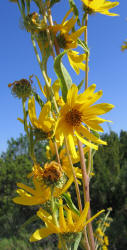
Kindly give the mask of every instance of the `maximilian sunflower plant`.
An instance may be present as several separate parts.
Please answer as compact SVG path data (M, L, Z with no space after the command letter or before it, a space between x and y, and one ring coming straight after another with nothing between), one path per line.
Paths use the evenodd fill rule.
M12 199L17 204L29 206L37 206L37 216L42 220L42 228L34 230L30 238L30 242L39 241L53 234L58 235L58 248L63 249L78 249L79 245L83 249L91 250L103 248L107 249L109 244L108 238L105 233L108 214L104 215L104 210L99 211L92 217L92 208L90 202L90 181L92 177L96 178L93 166L94 156L100 145L106 146L107 142L102 140L99 134L103 132L102 124L109 121L101 116L110 111L114 106L111 104L98 102L103 93L102 90L95 92L96 86L95 84L88 85L89 59L90 51L88 47L87 36L88 38L88 15L99 13L109 16L114 16L119 15L108 11L116 6L120 3L103 0L82 0L83 8L79 12L78 8L73 1L69 0L68 10L66 14L60 13L61 20L60 24L55 23L52 13L52 8L56 3L60 5L62 1L54 0L32 0L37 8L34 12L31 0L10 0L17 5L21 14L25 29L29 32L34 51L44 80L44 86L36 75L33 81L34 74L27 79L17 80L9 84L13 96L18 97L22 102L23 118L17 118L23 125L29 141L29 154L31 158L33 167L27 177L31 180L31 185L27 185L23 183L17 183L17 190L18 196ZM39 162L35 153L36 143L44 141L46 146L45 151L47 161L44 165ZM77 84L75 84L69 72L69 67L63 63L63 56L66 62L66 55L71 66L78 76L81 70L85 71L85 78ZM102 213L103 211L103 222L93 228L94 219ZM50 72L54 72L55 81L52 84ZM48 64L50 56L53 58L53 63ZM33 86L37 83L37 87ZM39 108L39 116L37 114ZM83 32L85 38L83 39Z

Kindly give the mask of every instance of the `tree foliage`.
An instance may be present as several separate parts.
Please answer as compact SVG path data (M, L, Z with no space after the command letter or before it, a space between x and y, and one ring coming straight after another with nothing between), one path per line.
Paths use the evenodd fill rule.
M108 145L106 146L100 146L94 157L94 170L96 178L92 177L91 184L91 203L93 208L93 213L100 209L112 207L112 212L111 214L113 221L108 231L110 243L109 249L116 249L120 250L127 248L127 200L126 196L127 192L127 131L121 131L119 137L115 132L111 131L110 134L104 134L102 137L103 140L107 141ZM35 206L30 207L14 204L11 199L15 196L16 182L22 182L26 184L26 175L31 171L32 163L30 159L28 151L29 145L26 136L21 135L18 139L14 140L12 137L8 144L7 152L1 154L0 161L0 169L1 173L0 178L0 225L1 237L5 244L7 239L11 249L21 249L17 244L17 248L11 248L12 242L10 239L14 239L19 238L19 245L26 238L22 236L25 229L21 226L35 213ZM46 142L38 143L35 149L39 163L43 164L46 160L45 148ZM41 243L31 244L26 241L24 249L39 249ZM50 248L50 239L43 241L43 246ZM33 222L32 233L36 227ZM3 247L2 243L0 243L0 247ZM29 225L25 228L29 227Z

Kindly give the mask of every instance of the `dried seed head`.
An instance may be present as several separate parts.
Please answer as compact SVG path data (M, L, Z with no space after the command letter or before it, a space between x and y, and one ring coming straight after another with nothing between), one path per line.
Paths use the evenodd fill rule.
M32 89L32 85L31 87L32 81L31 79L30 81L26 79L21 79L21 80L13 82L13 83L8 85L8 87L12 87L11 92L12 90L12 93L15 97L22 98L24 99L29 97L31 95Z
M53 184L59 181L62 175L62 172L61 165L54 161L53 161L49 163L46 163L44 167L43 178L44 181L49 184Z

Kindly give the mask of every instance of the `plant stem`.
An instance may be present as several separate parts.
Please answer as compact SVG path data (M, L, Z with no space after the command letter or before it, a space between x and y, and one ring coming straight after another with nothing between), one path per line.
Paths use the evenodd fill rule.
M40 57L37 50L35 41L31 35L31 38L34 49L37 59L38 62L43 76L47 87L50 93L52 101L53 101L55 108L57 113L59 113L59 111L55 98L54 93L51 86L50 86L48 78L45 71L42 67Z
M46 30L48 39L49 45L51 49L53 58L55 58L55 52L54 54L53 44L51 39L50 32L47 26ZM43 16L45 24L47 24L47 21L46 14L44 11Z
M88 87L88 61L89 55L87 51L86 54L86 64L85 79L85 89L89 88ZM87 32L88 26L88 15L87 13L85 20L85 26L86 28L84 32L85 39L85 43L87 46L88 42L88 30Z
M78 139L78 145L80 157L81 166L82 170L82 179L83 183L84 199L84 203L89 202L90 205L90 200L89 185L89 176L87 174L86 170L86 166L85 162L83 149L82 144ZM90 244L91 250L94 250L95 248L94 238L92 226L91 222L89 223L88 224L88 232ZM91 211L89 206L89 208L87 218L88 219L92 218L91 217Z
M56 141L54 141L54 143L56 154L57 160L60 165L60 159L57 145Z
M57 42L56 35L54 38L54 44L57 56L58 54L59 56L60 52L59 47ZM51 13L51 9L49 7L48 10L48 17L49 23L52 27L53 25L53 21Z
M26 101L23 97L22 99L22 104L24 117L24 130L25 130L28 137L29 137L29 133L27 123L27 117L25 107L25 103Z

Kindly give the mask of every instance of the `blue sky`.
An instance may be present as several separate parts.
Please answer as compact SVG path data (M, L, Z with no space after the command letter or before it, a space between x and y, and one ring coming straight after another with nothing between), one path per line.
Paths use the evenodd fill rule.
M127 105L127 51L121 52L120 48L123 42L127 37L127 0L120 1L120 5L113 9L112 11L119 14L121 16L115 17L106 16L98 14L89 17L88 24L88 44L90 49L89 74L89 85L95 83L98 90L103 89L103 96L100 101L114 104L115 108L109 113L102 117L112 120L111 129L119 133L121 129L127 130L127 111L126 113ZM8 87L8 83L24 78L28 79L30 75L34 74L38 76L42 83L44 83L33 49L30 39L30 34L21 28L21 17L17 5L6 0L2 0L0 5L1 9L0 22L1 36L0 45L0 67L1 71L0 76L0 84L1 88L0 95L0 112L1 116L0 129L0 152L5 151L7 146L7 142L11 137L16 138L23 132L23 127L16 118L18 117L22 117L21 101L12 96ZM67 0L63 0L52 9L53 20L56 20L59 24L64 15L69 8ZM70 68L70 72L74 83L78 84L84 76L84 71L78 77ZM52 79L56 79L55 73L52 72L50 65L49 75ZM81 1L75 0L81 13ZM103 126L106 132L109 130L107 124ZM34 85L37 89L37 84L35 80ZM50 62L52 66L52 61L50 58Z

